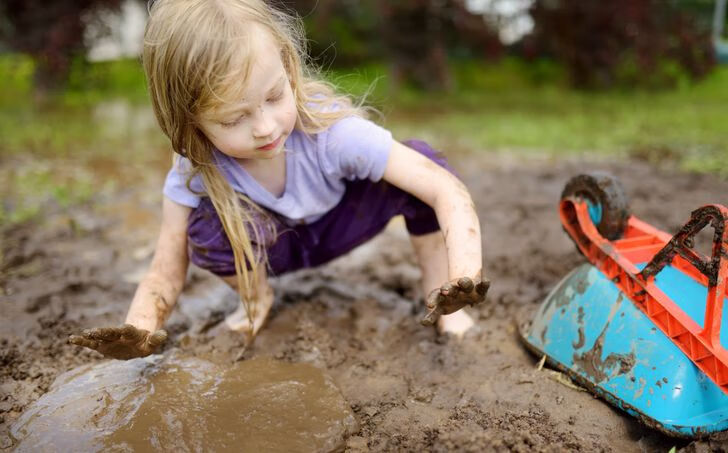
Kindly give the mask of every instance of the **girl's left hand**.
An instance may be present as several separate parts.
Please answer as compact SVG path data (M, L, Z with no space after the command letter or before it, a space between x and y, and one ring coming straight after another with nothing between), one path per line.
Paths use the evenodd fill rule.
M426 307L430 310L422 320L421 324L429 326L434 324L439 316L450 314L462 308L466 305L474 305L484 301L488 290L490 286L490 281L486 279L472 279L468 277L463 277L446 283L439 288L432 291L426 299Z

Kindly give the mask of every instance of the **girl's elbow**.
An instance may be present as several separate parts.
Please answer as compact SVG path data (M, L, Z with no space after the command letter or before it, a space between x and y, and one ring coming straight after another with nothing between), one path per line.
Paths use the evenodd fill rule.
M474 208L472 198L467 188L460 180L453 176L445 186L442 189L438 191L437 199L445 204L460 206L464 205L468 207Z

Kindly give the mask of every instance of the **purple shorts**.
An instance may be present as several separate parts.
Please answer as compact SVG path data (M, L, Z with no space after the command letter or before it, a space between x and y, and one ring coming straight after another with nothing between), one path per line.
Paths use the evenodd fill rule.
M269 219L262 219L255 225L259 232L270 231L263 222L273 222L278 233L276 238L262 236L265 241L268 260L268 271L270 275L279 275L299 269L318 266L346 253L380 233L391 219L400 214L404 216L407 229L411 235L422 235L438 231L439 226L434 210L419 199L385 181L356 180L346 182L346 192L338 205L313 223L291 226L283 222L279 214L268 211ZM219 276L235 275L234 257L232 248L212 203L208 197L204 197L197 208L193 209L189 217L188 232L188 250L191 262ZM403 143L424 155L449 171L454 173L443 156L423 141L410 140Z

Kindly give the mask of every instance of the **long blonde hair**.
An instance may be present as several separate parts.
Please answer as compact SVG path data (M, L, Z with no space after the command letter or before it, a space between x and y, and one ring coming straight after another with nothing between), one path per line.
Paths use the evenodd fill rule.
M226 102L238 100L248 76L256 47L250 44L262 30L269 33L281 50L281 58L293 89L298 115L295 128L309 135L321 132L346 115L366 117L370 109L352 101L349 96L337 94L335 87L324 80L308 61L302 23L298 17L270 6L263 0L157 0L150 7L150 17L146 27L142 59L154 112L162 130L169 138L175 152L190 160L193 170L191 176L200 175L206 191L216 210L233 249L238 291L252 325L255 315L256 287L259 265L267 265L265 246L253 221L253 212L265 213L244 194L236 193L215 164L213 146L198 126L200 115ZM255 235L252 242L248 231Z

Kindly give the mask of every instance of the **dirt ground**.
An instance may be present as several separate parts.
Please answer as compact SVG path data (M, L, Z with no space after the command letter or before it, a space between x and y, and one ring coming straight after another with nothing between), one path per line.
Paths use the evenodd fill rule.
M324 369L333 379L356 416L359 429L345 444L350 451L667 451L674 446L683 451L721 451L728 448L720 436L693 442L667 437L597 399L554 380L520 344L514 324L532 314L551 288L582 260L561 228L555 206L567 178L584 170L607 169L623 180L634 214L665 231L673 232L687 220L692 210L708 202L728 203L728 183L709 176L682 173L635 160L612 163L595 160L520 159L491 154L452 160L476 201L484 235L485 273L493 280L487 303L470 311L478 322L462 341L438 335L418 323L422 313L412 302L420 297L417 290L418 270L402 223L394 221L384 234L349 255L320 268L283 276L273 282L277 300L271 317L253 347L243 352L240 337L213 329L236 304L235 295L208 273L192 268L183 296L166 326L171 336L164 350L206 358L221 364L263 355L290 362L307 362ZM26 407L45 393L56 376L81 364L103 360L99 354L66 344L68 335L90 327L121 324L138 281L151 258L158 227L162 172L147 185L126 190L65 213L49 213L35 223L2 232L2 258L0 265L0 449L13 449L7 429Z

